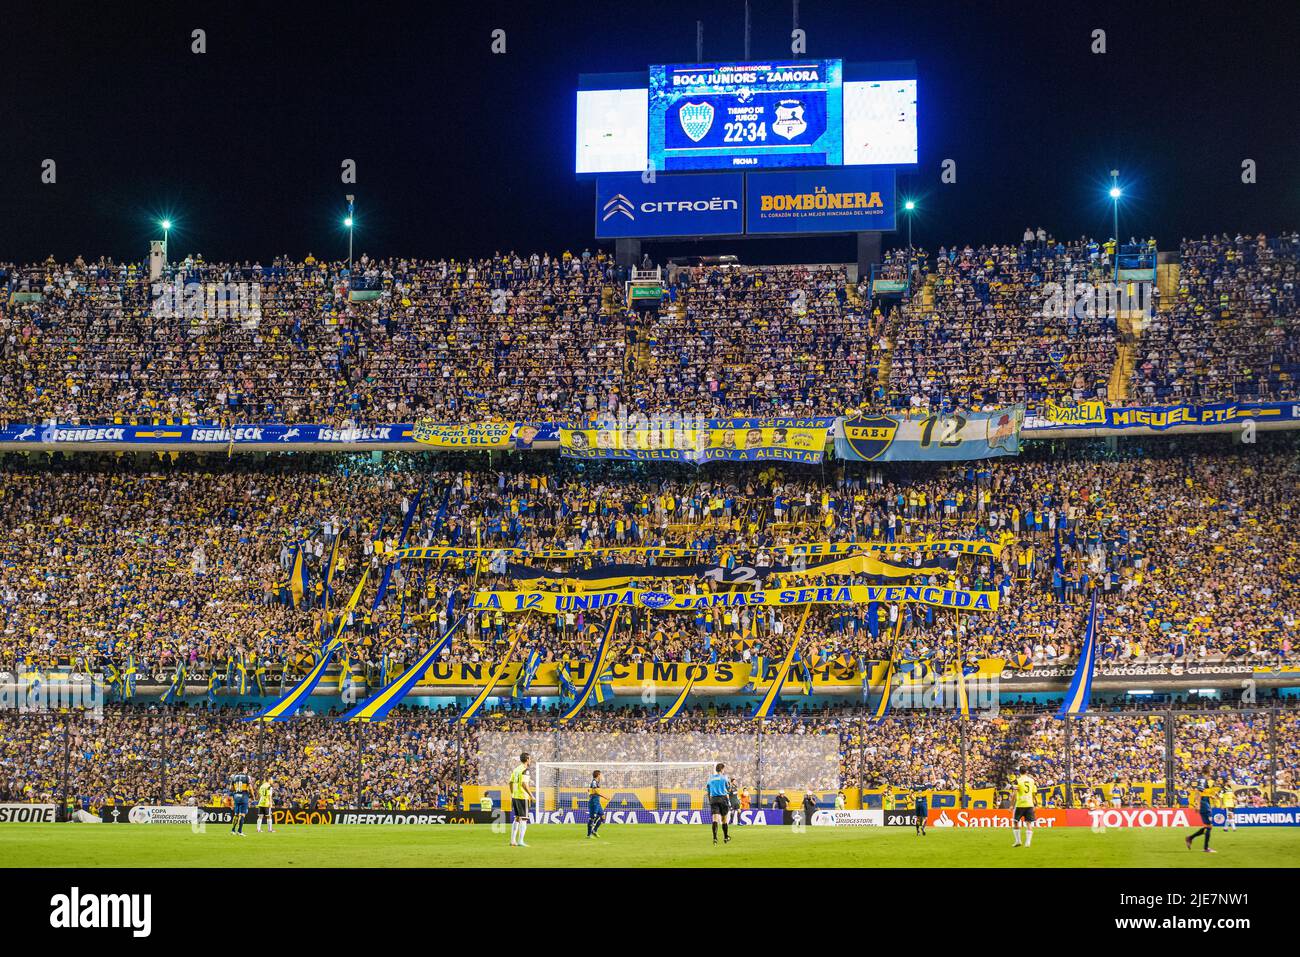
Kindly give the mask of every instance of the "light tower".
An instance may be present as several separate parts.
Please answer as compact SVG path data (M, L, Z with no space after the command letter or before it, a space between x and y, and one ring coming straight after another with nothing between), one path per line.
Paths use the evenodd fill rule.
M1113 208L1113 234L1115 246L1114 250L1113 279L1118 283L1120 240L1118 226L1118 203L1123 191L1118 183L1118 169L1111 169L1112 184L1109 190L1109 195L1112 200Z

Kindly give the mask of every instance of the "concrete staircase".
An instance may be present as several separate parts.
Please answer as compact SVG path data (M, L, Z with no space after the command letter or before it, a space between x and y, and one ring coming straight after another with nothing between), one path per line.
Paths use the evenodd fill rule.
M1157 286L1161 299L1161 311L1166 311L1173 308L1179 288L1181 269L1181 265L1178 261L1168 263L1162 263L1157 266Z
M1141 340L1149 324L1147 317L1139 310L1127 311L1121 310L1117 316L1117 326L1118 336L1116 360L1108 380L1107 395L1111 401L1124 401L1130 397L1134 371L1140 350ZM1166 301L1161 290L1162 303Z
M893 346L896 341L899 323L907 321L910 314L919 317L929 317L933 315L935 307L935 275L929 274L913 299L908 310L899 310L894 320L886 326L883 337L889 346L889 350L881 354L877 364L877 382L883 393L888 395L892 361Z

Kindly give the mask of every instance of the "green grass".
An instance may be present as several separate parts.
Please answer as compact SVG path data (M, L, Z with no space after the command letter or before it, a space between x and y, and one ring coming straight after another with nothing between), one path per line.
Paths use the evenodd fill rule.
M281 825L273 835L246 828L242 840L218 824L199 834L184 826L0 824L0 867L286 867L627 866L703 867L771 866L861 867L880 866L951 867L1039 866L1044 867L1294 867L1300 864L1300 828L1251 828L1229 833L1216 830L1212 843L1218 854L1186 851L1182 839L1190 830L1112 829L1100 834L1080 827L1036 832L1032 848L1012 849L1009 831L933 829L922 839L906 828L807 828L801 832L778 826L733 827L733 843L714 847L706 825L606 825L599 839L588 840L581 825L532 825L527 832L528 848L509 848L507 835L484 825L414 826Z

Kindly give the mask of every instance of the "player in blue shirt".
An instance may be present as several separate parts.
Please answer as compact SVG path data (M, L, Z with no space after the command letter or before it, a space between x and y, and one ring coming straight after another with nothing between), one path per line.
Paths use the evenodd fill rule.
M588 838L598 837L598 830L604 819L604 809L602 803L603 796L599 790L601 773L598 769L592 772L592 778L589 787L589 800L587 834Z
M231 832L243 836L242 828L249 809L249 800L252 789L251 780L248 775L240 772L231 776L231 789L233 793L233 816Z
M707 792L712 822L713 844L718 844L718 829L721 824L725 844L730 842L727 819L731 809L728 788L728 780L723 773L725 765L720 762L715 765L715 773L707 779Z
M927 798L924 792L919 791L914 794L914 808L915 826L916 834L922 836L926 835L926 826L928 814L928 805Z

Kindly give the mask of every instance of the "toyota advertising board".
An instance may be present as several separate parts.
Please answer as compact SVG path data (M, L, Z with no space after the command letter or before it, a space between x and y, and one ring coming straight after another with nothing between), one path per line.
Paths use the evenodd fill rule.
M1196 828L1202 825L1200 815L1194 808L1177 807L1061 808L1035 808L1034 827L1086 827L1098 830L1113 828ZM1012 828L1012 811L1008 809L965 809L943 808L929 810L927 822L930 827L981 827Z

